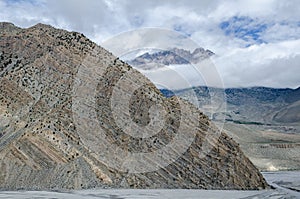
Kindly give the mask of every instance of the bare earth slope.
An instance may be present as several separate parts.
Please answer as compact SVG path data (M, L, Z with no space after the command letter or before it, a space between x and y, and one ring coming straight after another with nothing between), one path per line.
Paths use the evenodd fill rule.
M81 34L57 29L46 25L40 24L27 29L20 29L8 23L0 23L0 159L0 189L77 189L97 187L136 188L193 188L216 189L255 189L268 187L265 180L255 167L242 152L237 144L224 133L206 140L208 132L214 133L218 131L205 116L190 104L175 98L165 99L148 79L125 63L119 60L106 50L96 45ZM112 98L119 81L125 78L126 74L132 74L129 83L135 84L142 81L143 85L134 91L129 101L130 117L135 124L142 128L150 123L149 109L152 105L163 104L165 111L164 124L159 132L145 138L130 135L120 128L112 111ZM118 167L118 162L128 163L123 160L127 158L126 154L138 153L142 154L154 153L173 141L177 135L181 135L183 146L185 137L191 133L189 126L196 126L194 138L187 149L179 158L175 158L171 163L155 170L147 172L130 172ZM83 100L85 108L90 108L91 99L86 90L75 91L81 95L74 97L74 87L79 88L85 84L95 83L91 78L92 74L85 74L83 68L89 69L96 66L103 71L103 75L97 78L95 93L95 103L93 108L97 113L97 118L89 118L89 113L81 113L77 111L77 100ZM80 117L84 122L83 126L91 121L100 126L102 134L91 128L84 128L74 121L74 117ZM119 147L109 156L104 157L105 146L104 142ZM111 157L119 157L116 161L116 167L110 166L111 161L106 161ZM190 110L196 118L182 113L182 107ZM204 142L209 150L205 156L201 156ZM126 107L118 107L121 116ZM183 116L188 118L181 125L180 120ZM170 148L169 153L176 152L177 148ZM123 158L117 156L119 152L124 154ZM78 79L79 72L85 79ZM160 163L150 159L155 164L159 167ZM164 152L162 156L169 154ZM127 92L121 89L120 92Z

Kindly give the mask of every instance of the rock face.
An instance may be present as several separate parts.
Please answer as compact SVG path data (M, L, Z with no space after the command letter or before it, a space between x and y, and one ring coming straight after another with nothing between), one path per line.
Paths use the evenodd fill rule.
M175 48L172 49L158 52L150 54L151 53L146 53L135 58L135 59L128 61L128 62L136 67L144 69L149 69L153 68L148 66L155 63L157 67L157 64L168 65L192 64L194 64L204 60L208 58L213 55L215 54L209 50L206 50L202 48L198 48L191 52L187 50Z
M218 130L200 111L190 104L177 98L165 98L148 79L104 49L98 46L79 33L60 30L41 24L25 29L18 28L8 23L1 23L0 50L0 149L0 187L7 190L20 189L78 189L98 187L133 188L192 188L215 189L256 189L268 187L262 176L250 161L244 155L237 144L224 133L217 134ZM126 166L128 154L150 154L163 149L165 145L170 144L180 134L183 147L187 141L183 138L195 130L193 138L189 140L188 147L176 158L169 160L168 155L176 154L177 148L170 147L169 151L161 153L162 160L171 162L167 165L154 159L144 161L158 165L157 169L147 170L141 173ZM119 92L127 93L125 85L143 83L129 95L128 107L123 107L111 99ZM151 129L152 109L157 103L164 107L164 122L160 129ZM134 128L129 132L118 123L122 117L129 117ZM136 130L149 126L149 132L158 132L152 135L139 136ZM117 148L105 157L105 148L110 144ZM100 71L85 73L85 70L96 66ZM92 96L88 91L89 85L95 85ZM93 125L101 126L101 132L93 129ZM191 114L184 114L183 107L190 110ZM115 166L107 160L114 156ZM95 109L95 116L89 112L90 108ZM93 80L98 72L103 74ZM180 152L181 145L175 145ZM210 149L204 154L202 149ZM208 136L210 133L219 136ZM119 161L124 164L118 167ZM77 90L84 87L87 90ZM144 166L142 161L138 166ZM191 131L190 126L195 127ZM128 115L122 114L127 111ZM183 117L187 118L182 122Z

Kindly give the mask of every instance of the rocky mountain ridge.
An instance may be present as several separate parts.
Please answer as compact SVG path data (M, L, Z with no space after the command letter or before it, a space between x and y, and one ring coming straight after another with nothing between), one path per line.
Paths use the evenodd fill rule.
M190 88L172 91L164 90L160 90L168 97L177 95L186 99L189 99L188 93L192 91L196 94L201 107L209 104L212 96L217 96L216 93L224 93L224 99L227 102L226 113L216 112L213 119L218 119L222 113L224 117L224 114L227 121L242 122L250 122L261 124L289 124L291 125L300 123L299 107L300 99L300 87L296 89L284 88L250 87L252 88L224 88L226 89L201 86L200 87Z
M65 189L82 189L98 187L129 188L179 188L224 189L259 189L268 187L262 176L240 149L237 143L224 133L220 133L207 117L191 104L178 98L165 98L153 84L140 73L79 33L56 29L42 23L26 29L19 28L9 23L0 23L0 122L0 189L5 190L27 189L31 190L50 189L60 190ZM159 167L155 170L142 172L133 172L140 168L129 167L133 159L145 155L157 154L163 161L148 157L143 160ZM157 106L164 106L164 123L160 129L150 128L157 116L151 112ZM120 126L123 119L133 125L134 129L148 129L152 135L144 137ZM124 101L113 101L114 96L124 92L121 96L129 99L126 106L119 106ZM187 149L177 158L171 159L173 154L177 155L178 150L186 146L186 142L190 142ZM128 98L128 89L133 89L132 85L143 85L134 90ZM193 139L184 139L190 136L193 131ZM203 149L209 149L202 157ZM169 165L159 166L171 160ZM184 110L189 110L190 114L185 114ZM117 107L117 116L113 113ZM180 142L173 146L174 141ZM138 165L144 165L142 160ZM90 91L91 86L96 89ZM170 146L166 152L166 146Z
M128 63L131 64L136 67L144 69L152 69L146 64L150 65L154 64L167 65L174 65L189 64L193 64L198 63L210 57L215 54L213 52L209 50L205 50L204 48L196 48L192 53L188 50L176 48L172 48L174 49L160 51L153 53L148 53L148 52L141 55L132 60L129 60Z

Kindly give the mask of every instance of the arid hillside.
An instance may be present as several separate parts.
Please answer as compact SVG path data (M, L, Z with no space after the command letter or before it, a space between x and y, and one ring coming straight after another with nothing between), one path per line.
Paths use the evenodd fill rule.
M165 98L155 86L140 73L79 33L56 29L50 26L39 24L27 29L18 28L9 23L0 23L0 189L81 189L97 187L136 188L177 188L212 189L255 189L266 188L267 184L258 170L243 153L236 142L231 139L224 133L220 133L207 117L191 104L176 97Z

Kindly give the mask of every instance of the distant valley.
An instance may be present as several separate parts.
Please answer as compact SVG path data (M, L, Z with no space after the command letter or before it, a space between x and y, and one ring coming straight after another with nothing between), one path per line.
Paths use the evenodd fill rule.
M229 121L240 124L274 125L284 125L297 126L300 122L300 87L296 89L290 89L288 88L284 89L260 87L244 88L229 88L225 89L208 87L202 86L204 87L198 87L187 89L171 91L163 89L161 91L164 95L169 97L173 95L181 96L182 98L189 99L189 93L195 93L199 100L198 102L201 107L210 104L212 96L216 96L217 93L224 93L224 99L226 102L226 112L207 113L212 115L212 119L217 120L224 117L226 121ZM290 132L293 130L285 129Z
M176 95L191 102L212 119L216 124L230 135L234 140L238 142L245 153L258 168L265 171L288 170L300 169L300 87L295 89L287 88L252 87L246 88L219 88L204 86L190 87L192 88L170 90L166 89L159 89L164 95L169 98ZM146 53L129 62L132 63L135 68L143 70L156 70L158 66L162 67L172 65L175 67L180 67L188 63L192 64L196 62L192 57L188 60L167 62L164 60L174 60L172 53L165 51L153 53L152 54ZM198 61L208 59L215 53L210 53L208 57L206 52L212 52L204 49L200 51L204 58ZM182 52L192 54L188 51L181 49L177 53ZM190 57L184 54L183 57ZM179 53L176 57L181 57Z
M173 91L162 89L161 91L165 96L170 97L176 95L188 100L192 99L191 94L197 95L197 104L201 110L211 117L219 127L224 129L234 140L238 142L245 153L258 168L265 171L288 170L300 169L300 88L294 89L284 89L260 87L244 88L229 88L225 89L206 87L205 86ZM213 108L215 100L224 101L226 106L221 109L217 107ZM224 99L215 99L219 97L224 97Z

